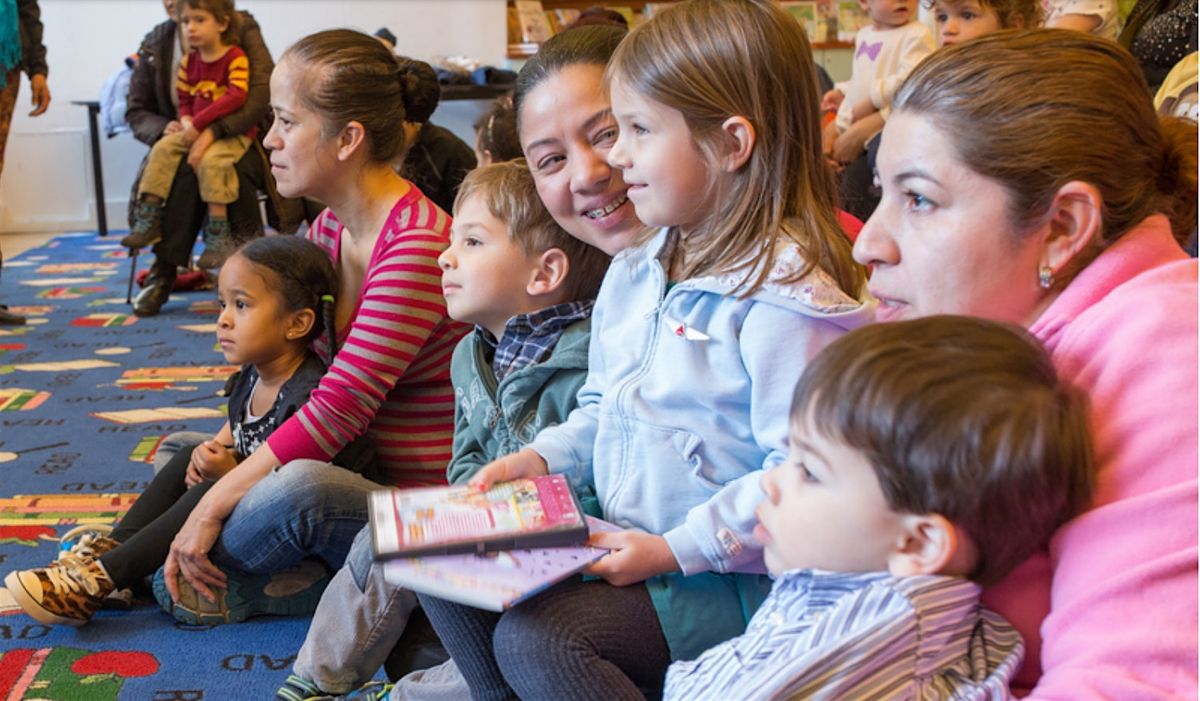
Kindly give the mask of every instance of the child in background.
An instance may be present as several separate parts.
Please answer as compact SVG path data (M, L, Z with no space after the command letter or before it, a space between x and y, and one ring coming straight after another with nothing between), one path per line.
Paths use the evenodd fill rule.
M1041 26L1043 13L1040 0L925 0L925 7L932 9L937 29L939 47L960 43L1002 29L1031 29Z
M1116 41L1119 35L1119 5L1117 0L1044 0L1046 18L1045 25L1048 28L1068 29L1092 34L1104 38Z
M180 120L168 125L163 137L153 146L138 188L138 203L131 233L121 240L121 245L134 249L144 248L161 240L164 202L169 194L181 158L185 157L196 171L201 198L209 207L203 235L205 248L197 264L203 268L218 267L224 261L230 236L227 205L238 198L238 179L234 167L251 145L257 133L256 126L245 133L216 140L208 127L212 122L235 111L245 103L249 78L249 64L245 53L235 45L240 17L235 10L233 0L180 0L180 24L191 50L181 61L176 85Z
M742 635L668 671L665 699L687 699L1005 699L1025 651L1020 635L998 615L979 606L981 586L997 582L1048 540L1052 532L1089 504L1094 477L1085 395L1059 381L1049 356L1023 329L974 318L935 316L912 321L872 325L846 335L828 347L806 370L793 396L789 461L762 477L766 498L759 507L755 536L765 545L765 561L776 579L771 594Z
M856 36L851 78L837 84L822 97L821 112L836 111L836 118L825 126L823 141L825 153L832 153L838 140L854 142L858 149L850 149L844 142L838 149L842 156L839 160L846 163L863 150L865 144L882 126L868 121L852 130L853 125L876 113L886 113L893 95L903 80L921 60L935 49L934 39L928 28L917 20L917 0L859 0L861 8L870 15L871 23L859 30Z
M323 333L330 333L337 281L329 257L317 246L299 237L280 236L255 239L241 248L223 265L218 283L221 311L217 324L217 337L227 362L244 365L230 383L228 420L215 437L192 450L177 452L109 534L102 529L77 533L79 540L63 550L56 562L45 568L12 572L4 579L7 588L24 611L42 623L79 626L87 623L111 592L132 586L162 566L173 538L199 499L217 480L258 447L277 426L302 406L325 372L325 365L308 347L311 340ZM339 464L359 472L367 472L372 463L372 452L367 442L361 439L347 447L339 457ZM254 611L237 601L238 593L231 590L226 597L233 621L255 613L288 613L292 610ZM286 607L304 603L293 599L277 599L275 604Z
M511 93L495 99L484 113L473 125L476 135L474 149L479 166L516 159L523 156L516 128L516 115L513 102L513 97Z
M477 164L473 150L452 132L429 121L440 103L441 89L436 72L427 62L397 55L397 60L405 87L405 115L403 125L409 146L399 172L446 212L452 209L460 183Z
M576 405L576 396L586 377L591 308L608 264L608 256L569 235L556 224L541 202L524 159L485 166L471 172L462 183L455 205L450 247L439 257L449 316L476 327L456 348L450 369L457 399L453 457L448 468L448 482L458 485L474 475L484 464L526 445L542 428L560 423ZM382 565L373 562L369 525L359 533L342 569L334 577L321 600L292 672L275 698L290 701L357 691L356 699L384 698L389 685L370 681L400 638L417 602L414 594L383 579Z
M864 302L863 270L849 260L849 241L838 225L832 177L822 162L813 54L801 26L772 0L694 0L669 6L626 36L608 66L613 112L620 131L608 161L621 170L639 219L655 228L614 258L595 307L588 379L567 422L540 432L529 447L485 466L472 481L481 488L500 481L555 472L597 493L604 518L629 530L592 536L595 544L613 551L590 568L591 580L571 579L498 615L419 594L428 616L477 698L642 698L643 691L660 689L667 665L739 634L770 586L752 532L761 471L785 459L789 392L809 359L845 330L867 322L873 310ZM560 167L558 158L532 161L533 169ZM611 128L593 138L612 139Z

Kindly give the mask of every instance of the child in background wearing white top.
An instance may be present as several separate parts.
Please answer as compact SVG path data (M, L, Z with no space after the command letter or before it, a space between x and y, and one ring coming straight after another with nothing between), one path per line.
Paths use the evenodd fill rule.
M866 143L881 127L876 123L869 129L852 129L852 125L877 112L886 111L896 90L907 75L924 58L936 48L933 36L927 27L917 20L917 0L860 0L860 5L872 21L856 34L851 79L839 83L822 97L821 112L837 111L836 119L826 125L823 137L824 151L831 154L835 143L843 136L857 144L857 148L839 147L845 162L862 151Z
M712 699L1006 699L1025 650L1020 635L998 615L979 606L980 586L1001 580L1089 502L1095 479L1085 394L1059 380L1048 354L1020 328L968 317L934 316L912 321L876 324L851 332L829 346L808 366L793 395L789 459L761 479L766 498L758 507L755 537L765 546L765 562L777 581L743 635L711 649L694 661L675 663L668 672L665 699Z

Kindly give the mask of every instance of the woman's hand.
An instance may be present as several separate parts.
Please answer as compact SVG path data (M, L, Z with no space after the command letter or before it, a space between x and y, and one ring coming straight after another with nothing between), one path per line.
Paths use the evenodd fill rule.
M45 74L37 74L30 78L32 97L31 104L35 107L29 114L30 117L36 117L46 112L51 102L51 94L49 90Z
M679 570L679 565L664 537L633 530L616 532L600 532L592 534L588 541L590 545L610 549L610 553L585 569L586 573L601 577L614 586L624 586L641 582L654 576Z
M193 464L201 477L208 480L215 481L237 466L236 456L224 445L215 440L209 440L199 445L193 450L189 466L189 475Z
M213 588L225 589L226 585L226 575L210 561L208 554L221 532L223 524L222 520L205 517L198 507L192 512L172 543L164 567L164 579L173 601L179 601L177 577L181 576L199 593L211 602L217 601Z
M498 459L487 464L469 480L468 484L482 491L489 489L493 484L522 478L540 476L548 474L548 467L544 459L532 449L526 448Z
M207 128L197 135L192 142L187 159L188 164L194 169L197 168L204 154L211 145L215 141L215 137L211 129ZM196 130L189 126L192 132Z

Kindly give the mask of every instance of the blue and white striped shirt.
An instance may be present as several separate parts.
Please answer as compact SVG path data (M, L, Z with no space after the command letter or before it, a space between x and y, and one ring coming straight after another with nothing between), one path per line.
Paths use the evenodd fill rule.
M1019 668L1025 651L1020 635L997 614L980 606L980 586L959 577L931 576L896 577L886 573L850 574L796 569L782 574L743 635L710 649L695 660L672 664L667 673L664 700L854 699L993 700L1010 698L1009 681Z

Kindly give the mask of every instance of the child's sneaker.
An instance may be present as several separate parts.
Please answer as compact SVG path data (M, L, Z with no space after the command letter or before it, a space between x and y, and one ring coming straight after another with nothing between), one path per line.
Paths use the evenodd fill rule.
M314 611L330 578L324 567L316 561L306 560L291 568L271 575L260 575L223 570L227 576L227 586L225 590L214 589L218 600L211 602L194 589L182 576L177 579L180 601L173 601L166 587L164 573L160 567L153 579L154 595L161 607L179 621L191 625L210 625L240 622L250 617L260 615L307 615Z
M116 587L98 561L85 561L72 557L44 568L11 572L6 576L4 583L15 602L30 616L42 623L51 625L60 624L79 626L85 624L102 605L105 599Z
M337 695L328 694L323 691L312 681L296 675L289 675L284 684L276 693L275 701L387 701L393 686L390 682L376 681L369 682L360 687L345 694Z
M84 524L71 529L60 538L60 550L55 562L63 561L68 558L77 558L85 562L94 560L119 546L119 542L110 537L113 527L106 524Z
M203 238L205 246L197 261L197 267L203 269L219 268L232 252L232 240L229 221L225 219L216 219L209 217L206 222L203 234Z
M133 225L130 233L121 239L120 244L125 247L132 249L141 249L152 245L162 240L162 223L164 207L163 202L152 202L142 201L137 204Z

